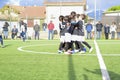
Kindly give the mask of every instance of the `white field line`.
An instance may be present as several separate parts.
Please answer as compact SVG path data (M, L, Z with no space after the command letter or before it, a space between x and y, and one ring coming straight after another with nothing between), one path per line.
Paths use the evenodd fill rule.
M24 50L23 48L35 46L39 46L50 45L56 45L54 44L44 44L40 45L33 45L23 46L16 48L20 51L25 52L37 53L44 54L56 54L56 53L44 52L40 52L28 50Z
M116 57L120 57L120 53L118 54L102 54L102 56L109 56Z
M49 55L53 54L58 55L62 55L60 54L59 54L56 52L57 53L53 52L55 53L51 52L47 52L41 51L42 52L28 50L25 50L23 49L27 47L38 46L51 45L57 45L55 44L44 44L40 45L30 45L18 47L17 50L24 52L33 53L46 54L51 54ZM96 54L71 54L74 55L80 55L89 56L87 55L92 56L96 56Z
M118 42L117 41L119 42L120 41L118 40L96 40L100 42L101 41L101 42L104 41L104 42L107 41L105 42L114 41Z
M50 40L52 41L45 39L47 40L26 40L25 42L29 41L33 42L32 41L38 42L41 41L39 42L44 41L51 41L49 42L59 41L57 40L52 40L54 41ZM7 42L12 41L17 41L24 42L21 40L3 40L5 41L9 41Z
M97 43L95 39L94 42L96 50L97 57L99 62L102 75L102 80L110 80L109 73L108 72L105 64L101 54Z
M65 53L59 54L56 52L52 53L54 52L47 52L41 51L41 52L28 50L23 49L27 47L38 46L51 45L58 45L56 44L40 44L36 45L30 45L18 47L17 50L24 52L32 53L45 54L52 54L59 55L63 55ZM75 53L77 54L73 54L71 55L75 55L88 56L98 56L95 54L83 54ZM120 56L120 54L102 54L102 56L116 56L116 57Z

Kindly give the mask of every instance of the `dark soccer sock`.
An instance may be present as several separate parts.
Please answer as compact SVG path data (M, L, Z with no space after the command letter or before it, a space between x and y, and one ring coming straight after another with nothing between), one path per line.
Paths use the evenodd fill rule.
M3 45L3 40L1 40L1 45Z
M71 48L71 50L74 50L74 44L73 46L74 42L75 41L71 41L70 43L69 41L69 48Z
M71 46L70 42L66 42L65 45L65 51L68 51L70 48L70 44Z
M79 41L75 41L75 49L79 49L80 48L78 42Z
M90 49L92 47L85 41L81 42L85 45Z
M61 42L59 46L59 50L62 50L64 47L65 45L66 44Z
M82 50L83 50L84 46L82 45L80 41L77 41L78 46L79 44L79 49Z

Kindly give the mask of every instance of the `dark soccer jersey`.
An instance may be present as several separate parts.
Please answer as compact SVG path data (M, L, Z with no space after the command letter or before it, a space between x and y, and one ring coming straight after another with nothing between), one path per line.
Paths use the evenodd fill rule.
M70 31L70 27L66 27L64 31L66 33L70 33L71 35Z
M69 30L72 35L76 26L76 22L71 22L70 30Z
M60 36L64 36L65 34L66 23L64 22L60 23L59 23L60 35Z
M83 25L83 21L79 20L76 25L78 27L79 33L80 36L84 36L84 32Z
M73 35L79 35L79 31L78 28L74 28L72 36Z

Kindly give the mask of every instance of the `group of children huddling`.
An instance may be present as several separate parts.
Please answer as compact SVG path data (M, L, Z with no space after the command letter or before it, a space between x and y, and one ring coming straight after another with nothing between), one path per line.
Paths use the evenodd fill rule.
M85 15L83 14L75 14L77 13L73 11L72 13L71 11L71 14L67 16L64 16L60 15L59 18L60 24L59 22L60 36L60 43L58 53L62 53L64 52L66 54L70 54L79 52L81 53L85 53L86 51L86 47L85 49L84 45L88 47L89 49L89 53L91 53L93 49L85 40L84 35L84 27L83 20L85 19Z

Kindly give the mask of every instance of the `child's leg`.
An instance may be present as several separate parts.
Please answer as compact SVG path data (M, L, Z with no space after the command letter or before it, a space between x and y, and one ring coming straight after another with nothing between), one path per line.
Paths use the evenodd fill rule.
M64 47L65 45L66 44L61 42L59 46L59 50L62 50Z
M76 42L75 40L75 48L77 51L80 47L77 40Z
M3 47L3 40L1 40L1 44Z
M80 41L77 41L78 45L78 48L81 50L83 50L84 46L82 45Z
M90 49L92 47L85 41L81 42L84 44Z
M71 41L69 44L69 48L70 46L71 50L74 50L74 44L73 46L74 42L75 41Z
M69 42L65 42L65 52L67 52L69 48Z
M89 52L90 54L93 50L93 49L86 41L83 41L83 45L84 44L89 48Z
M60 38L60 42L59 49L61 51L64 49L65 45L65 36L61 36Z
M0 37L0 41L3 48L4 43L3 45L3 40L1 35Z
M23 40L24 43L25 41L25 33L22 38Z
M25 37L23 37L23 42L25 42Z

